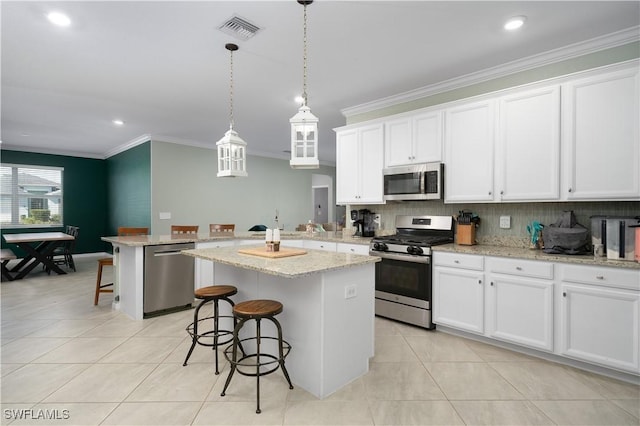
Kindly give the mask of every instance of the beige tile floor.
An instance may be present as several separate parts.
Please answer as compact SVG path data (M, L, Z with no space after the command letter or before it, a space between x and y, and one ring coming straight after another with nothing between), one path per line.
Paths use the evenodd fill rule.
M211 349L197 347L187 367L181 365L190 343L184 329L190 321L192 310L141 321L134 321L111 309L112 294L101 295L99 307L92 306L96 263L94 257L78 257L78 272L60 276L36 272L23 281L1 283L1 386L2 424L156 425L530 425L562 424L570 425L638 425L640 421L640 389L636 386L436 331L427 331L376 317L376 346L369 373L324 400L320 400L301 389L290 390L280 373L265 377L262 382L262 414L255 414L254 379L236 375L225 397L219 397L229 366L225 364L220 376L213 375ZM36 416L51 415L70 418L54 420L14 418L20 413Z

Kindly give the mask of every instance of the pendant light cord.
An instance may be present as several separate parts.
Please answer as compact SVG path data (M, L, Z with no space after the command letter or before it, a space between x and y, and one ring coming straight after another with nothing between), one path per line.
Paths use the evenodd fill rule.
M230 112L229 116L230 122L230 129L233 129L234 118L233 113L233 50L230 50L230 101L229 108Z
M307 104L307 6L308 5L304 4L304 10L303 41L303 93L302 97L305 107Z

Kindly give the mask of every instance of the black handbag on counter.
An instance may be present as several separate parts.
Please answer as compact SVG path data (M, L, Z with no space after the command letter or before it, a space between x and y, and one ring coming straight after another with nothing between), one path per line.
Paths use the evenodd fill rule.
M542 231L544 242L544 247L543 252L553 254L581 255L591 253L590 239L588 229L577 222L573 211L565 211L555 223L545 227Z

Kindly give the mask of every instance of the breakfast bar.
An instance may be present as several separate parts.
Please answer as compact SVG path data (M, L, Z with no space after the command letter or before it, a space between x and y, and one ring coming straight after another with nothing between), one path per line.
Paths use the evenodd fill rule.
M207 260L213 261L215 283L235 285L238 289L237 301L252 299L274 299L284 304L284 310L279 316L285 338L293 347L285 363L293 383L320 398L324 398L367 372L369 360L374 354L374 293L375 257L315 250L308 250L305 254L275 259L240 253L238 247L186 250L184 254Z
M193 242L197 248L182 251L182 255L190 256L211 266L213 283L233 285L239 290L233 298L236 302L252 299L274 299L284 304L284 310L279 316L285 339L293 346L286 363L293 384L320 398L324 398L367 372L370 358L374 355L374 300L375 264L380 257L308 249L296 251L298 255L279 258L269 258L245 253L265 248L263 241L245 241L241 244L234 238L219 239L230 245L211 248L201 248L218 239L205 236L172 238L152 236L133 237L102 237L114 245L118 303L116 307L134 319L143 320L143 279L144 247L159 244ZM230 315L230 308L221 305L221 315ZM281 247L282 252L293 249Z

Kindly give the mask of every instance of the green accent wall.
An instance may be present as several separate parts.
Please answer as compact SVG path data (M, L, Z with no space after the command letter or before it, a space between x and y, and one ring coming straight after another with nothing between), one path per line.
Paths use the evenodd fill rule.
M108 224L105 235L116 235L118 227L122 226L133 227L147 227L151 230L151 142L145 142L119 154L114 155L106 160L108 197Z
M64 171L63 178L63 214L64 224L78 226L80 230L75 249L75 253L103 252L105 248L100 238L105 235L107 227L107 193L106 164L104 160L57 155L5 150L1 151L1 159L2 163L63 167ZM2 233L42 232L51 231L64 231L60 228L28 228L2 229ZM19 256L23 255L20 250L13 247ZM3 240L2 247L6 245Z

